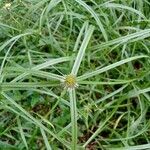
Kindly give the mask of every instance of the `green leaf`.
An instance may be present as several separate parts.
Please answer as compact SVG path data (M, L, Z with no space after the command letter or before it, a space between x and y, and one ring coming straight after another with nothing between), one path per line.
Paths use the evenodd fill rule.
M76 98L75 89L70 89L69 92L70 104L71 118L72 132L72 150L77 150L77 111L76 102Z
M117 67L121 65L129 62L137 59L143 58L147 58L149 56L142 55L140 56L136 56L125 59L112 64L105 67L99 69L91 72L89 73L84 74L84 75L78 77L77 80L79 81L84 80L90 78L99 74L107 71Z
M98 16L91 7L87 5L84 1L80 0L74 0L77 2L81 5L93 16L97 23L104 37L105 41L108 41L108 38L105 30L102 23L101 22Z
M80 48L75 61L71 72L73 75L77 75L78 71L79 68L82 60L85 53L86 48L88 44L94 30L94 26L90 25L88 31L86 33L83 41Z
M5 142L0 141L0 150L18 150L20 149L15 146L9 144Z

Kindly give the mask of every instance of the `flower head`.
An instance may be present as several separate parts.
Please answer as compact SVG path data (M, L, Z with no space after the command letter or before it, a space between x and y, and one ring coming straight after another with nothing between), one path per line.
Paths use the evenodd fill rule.
M70 89L76 88L78 85L76 80L76 76L72 74L68 74L70 75L66 75L64 80L63 83L65 88Z
M2 7L5 9L10 9L11 5L11 3L7 3Z

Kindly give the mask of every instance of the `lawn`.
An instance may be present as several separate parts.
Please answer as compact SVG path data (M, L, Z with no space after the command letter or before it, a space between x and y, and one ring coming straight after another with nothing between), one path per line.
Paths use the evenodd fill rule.
M0 0L0 150L104 150L150 150L150 4L149 0L46 0Z

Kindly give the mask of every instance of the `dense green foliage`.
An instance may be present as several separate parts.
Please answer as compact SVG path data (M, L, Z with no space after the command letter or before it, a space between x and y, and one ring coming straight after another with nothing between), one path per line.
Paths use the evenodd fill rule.
M110 1L104 0L15 0L11 1L7 0L0 0L0 150L64 150L68 149L75 150L108 150L112 149L117 150L150 149L150 122L149 118L150 114L150 2L147 0L114 0ZM66 77L71 74L70 78ZM70 88L66 87L68 84Z

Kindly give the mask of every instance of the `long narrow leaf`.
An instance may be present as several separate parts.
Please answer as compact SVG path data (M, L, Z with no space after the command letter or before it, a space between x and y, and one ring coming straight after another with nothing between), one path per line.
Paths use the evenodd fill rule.
M77 150L77 115L76 100L75 89L71 89L70 91L69 89L70 104L71 117L72 131L72 150Z
M53 73L42 71L38 71L34 70L36 71L33 70L32 71L28 71L33 75L39 77L51 79L60 80L58 81L63 81L64 79L64 77Z
M45 131L41 128L40 128L42 136L43 136L43 139L45 143L47 150L52 150L51 146L50 145L47 137Z
M69 145L66 143L68 142L66 142L51 131L47 128L40 122L31 115L24 109L19 105L10 97L5 93L3 92L1 92L1 96L2 95L12 104L18 109L27 117L34 122L34 124L38 125L40 127L44 130L48 132L48 133L59 141L68 148L70 149Z
M4 82L2 83L1 84L1 88L30 88L45 87L50 87L54 85L58 85L56 84L44 82L24 82L10 83Z
M146 19L144 15L139 11L133 8L120 4L111 3L107 3L107 4L103 6L107 7L112 8L118 9L116 8L128 10L139 15L141 17L145 19Z
M85 35L84 39L82 43L77 56L73 67L72 70L72 72L71 73L75 75L77 75L78 70L80 66L82 60L85 53L86 48L88 44L94 30L94 26L91 25L88 30L86 34Z
M18 35L12 38L6 42L1 46L0 47L0 52L8 45L12 42L19 39L20 38L24 36L33 34L33 32L28 32L30 33L26 33Z
M150 149L150 144L144 144L142 145L130 146L126 147L114 148L108 148L108 150L146 150Z
M127 63L134 60L147 57L149 56L142 55L140 56L136 56L125 59L117 62L113 64L107 66L99 69L91 72L89 73L87 73L83 75L78 77L77 80L81 81L79 80L85 80L86 79L94 76L107 71L114 68L126 63Z
M35 70L40 70L46 68L55 64L62 63L60 62L65 62L70 60L70 57L62 57L60 58L52 59L43 63L33 67L32 69Z
M120 92L127 87L127 84L125 85L113 92L107 95L96 101L96 105L97 104L111 97Z
M137 32L123 36L120 37L107 42L105 42L103 43L92 47L92 50L94 50L98 49L98 51L105 48L106 47L117 44L122 44L130 41L137 40L137 38L142 39L143 39L150 36L150 29L144 29L146 30L141 30ZM97 52L96 50L95 53Z
M25 137L21 123L20 118L18 116L17 121L18 125L21 136L21 137L26 148L28 150L28 145Z
M91 136L85 143L83 146L85 148L97 135L98 137L98 135L101 131L102 129L108 121L112 118L116 111L118 107L114 108L109 116L109 117L106 118L104 122L100 123L99 127L98 128Z
M84 1L80 0L74 0L77 2L81 5L93 16L97 23L105 39L105 41L108 41L108 38L105 30L98 16L91 7L87 5Z
M85 22L82 27L76 41L73 51L77 51L79 44L81 40L81 38L83 34L85 29L88 25L88 22Z

